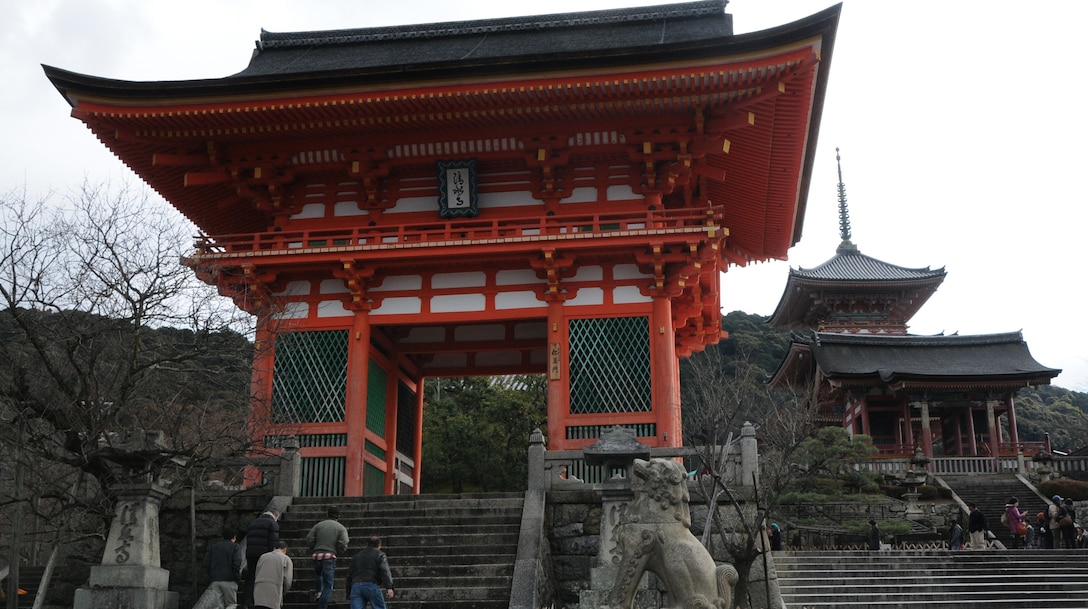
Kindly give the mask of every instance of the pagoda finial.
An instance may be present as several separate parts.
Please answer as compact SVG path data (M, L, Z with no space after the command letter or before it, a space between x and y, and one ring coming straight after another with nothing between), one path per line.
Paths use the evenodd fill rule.
M838 170L838 176L839 180L838 185L839 230L842 241L838 249L839 252L848 251L856 251L856 247L850 240L852 235L851 230L844 182L843 182L841 166L841 158L839 152L839 148L836 148L836 158Z

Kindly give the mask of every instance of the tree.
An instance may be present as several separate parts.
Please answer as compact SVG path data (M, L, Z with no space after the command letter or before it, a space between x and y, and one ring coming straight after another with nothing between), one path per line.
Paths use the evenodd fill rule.
M234 330L238 325L235 310L179 263L190 242L186 223L150 203L147 194L87 184L62 200L29 201L17 190L0 197L0 438L5 472L19 471L25 477L17 488L13 476L0 477L4 492L0 505L26 510L51 543L61 543L86 535L100 535L113 511L114 486L134 474L117 465L126 456L119 445L128 429L162 429L172 445L163 455L168 483L184 484L205 467L214 467L214 457L247 450L249 346L245 336Z
M541 375L505 377L465 377L428 380L425 387L423 458L421 486L425 492L462 492L466 490L495 491L514 491L526 489L528 477L526 455L527 440L534 428L543 426L546 419L546 382Z
M749 587L753 567L767 549L761 543L768 513L773 512L780 494L801 473L793 459L798 447L816 431L815 404L808 393L788 388L777 388L767 385L767 372L742 347L731 353L718 349L710 349L689 358L684 367L684 394L685 444L696 447L700 463L699 492L708 502L708 521L704 527L703 543L711 545L711 530L718 530L721 545L730 556L739 574L736 598L760 597L762 591ZM736 441L744 423L752 423L760 432L760 475L757 481L734 482L724 448ZM719 501L724 501L732 516L727 527L720 519ZM730 535L727 529L739 529Z

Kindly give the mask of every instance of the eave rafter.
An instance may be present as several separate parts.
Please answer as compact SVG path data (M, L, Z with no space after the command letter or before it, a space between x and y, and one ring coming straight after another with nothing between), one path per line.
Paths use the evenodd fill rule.
M536 78L489 83L443 84L393 90L368 90L355 93L314 92L304 97L146 105L140 105L139 100L122 102L80 101L74 114L86 122L112 125L140 138L224 138L297 137L308 134L336 136L350 130L371 133L424 129L486 126L496 122L530 124L543 120L608 120L688 113L698 108L743 108L779 94L819 60L808 47L773 56L742 61L709 62L698 69L648 68L642 70L571 77Z

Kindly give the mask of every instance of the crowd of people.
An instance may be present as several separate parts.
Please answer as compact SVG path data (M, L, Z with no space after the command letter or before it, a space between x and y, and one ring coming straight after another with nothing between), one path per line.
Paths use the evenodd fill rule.
M1004 507L1001 518L1001 525L1007 527L1013 539L1012 548L1027 549L1075 549L1088 548L1088 543L1081 524L1077 520L1076 510L1072 499L1054 495L1051 500L1041 511L1033 515L1021 509L1019 499L1015 496L1010 498ZM964 544L964 532L959 523L951 523L948 534L949 549L985 549L992 540L986 537L990 529L985 516L974 503L968 503L969 514L967 531L969 542Z
M208 547L205 565L211 583L198 605L226 609L282 609L284 596L294 585L294 564L288 553L288 544L279 537L279 510L269 509L250 523L245 533L245 551L239 541L239 532L229 527L221 530L221 540ZM386 609L385 600L395 597L390 568L379 537L373 536L365 540L362 547L350 559L345 588L351 609ZM331 506L327 512L327 518L313 525L305 539L313 562L314 586L312 597L316 609L327 609L334 587L334 577L337 558L348 550L350 540L347 529L339 522L340 510Z

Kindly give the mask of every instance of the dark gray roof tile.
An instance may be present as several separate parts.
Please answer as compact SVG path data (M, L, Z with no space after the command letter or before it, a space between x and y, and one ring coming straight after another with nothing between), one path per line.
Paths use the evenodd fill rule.
M514 58L623 51L633 48L675 44L687 44L732 36L732 18L725 13L726 0L703 0L687 3L575 13L415 25L308 32L278 33L263 31L250 65L236 76L242 77L352 70L393 69L411 65L416 66L451 62L509 60Z
M946 274L944 268L932 270L928 267L920 268L910 268L894 265L862 254L854 248L852 249L840 247L835 256L823 263L810 269L799 268L790 270L790 276L804 279L834 281L896 281L941 278Z

